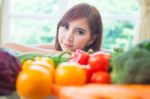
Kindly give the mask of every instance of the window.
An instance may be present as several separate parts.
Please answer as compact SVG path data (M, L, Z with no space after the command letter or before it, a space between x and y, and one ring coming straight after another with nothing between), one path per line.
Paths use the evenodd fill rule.
M11 17L11 27L10 25L11 33L11 40L13 39L14 42L18 42L27 44L31 44L45 42L52 42L54 41L55 31L57 23L57 21L59 17L59 12L60 6L58 2L58 0L44 0L44 2L40 0L36 0L28 1L28 2L25 0L10 0L10 4L11 8L10 7Z
M70 0L43 0L45 1L39 0L31 0L27 2L26 0L7 0L9 1L10 9L10 17L9 15L10 20L8 24L10 24L10 41L27 44L44 43L54 43L57 23L65 11L67 10L74 5L78 3L85 2L93 5L97 7L101 13L104 27L103 43L102 46L104 48L112 48L118 46L116 47L128 48L133 45L129 42L132 42L133 35L134 31L134 27L136 23L138 7L136 0L125 0L122 4L122 0Z

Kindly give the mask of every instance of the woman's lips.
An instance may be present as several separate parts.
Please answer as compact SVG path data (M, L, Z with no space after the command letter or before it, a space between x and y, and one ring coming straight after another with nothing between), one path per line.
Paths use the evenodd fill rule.
M72 44L66 44L68 43L64 44L65 46L65 47L69 48L73 47Z

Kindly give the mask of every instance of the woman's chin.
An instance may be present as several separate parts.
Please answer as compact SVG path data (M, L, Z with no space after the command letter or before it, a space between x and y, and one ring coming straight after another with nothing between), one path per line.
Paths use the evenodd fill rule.
M75 51L71 48L63 47L62 50L64 51L68 50L66 51Z

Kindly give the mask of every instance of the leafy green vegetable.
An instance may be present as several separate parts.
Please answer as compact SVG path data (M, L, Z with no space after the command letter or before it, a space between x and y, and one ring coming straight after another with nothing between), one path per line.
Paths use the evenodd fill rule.
M150 41L145 41L135 46L129 50L125 52L119 54L113 57L112 58L111 60L112 70L111 74L112 78L112 82L118 84L150 84Z

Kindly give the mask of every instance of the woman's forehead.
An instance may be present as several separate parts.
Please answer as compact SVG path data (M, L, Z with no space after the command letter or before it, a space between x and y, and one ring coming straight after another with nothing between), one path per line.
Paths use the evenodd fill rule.
M78 18L80 19L76 19L69 22L68 23L71 27L76 28L81 28L87 30L91 29L89 28L89 24L86 18Z

